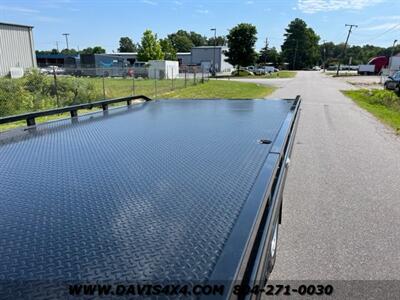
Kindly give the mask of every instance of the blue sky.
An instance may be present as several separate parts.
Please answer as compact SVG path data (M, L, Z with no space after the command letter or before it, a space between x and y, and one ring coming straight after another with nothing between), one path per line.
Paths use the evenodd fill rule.
M242 1L226 0L203 1L181 0L116 0L112 1L92 0L0 0L0 22L22 23L34 26L35 49L54 49L58 40L60 49L65 47L65 40L61 33L70 32L70 47L81 49L90 46L101 45L109 52L118 48L119 37L128 36L138 42L144 30L151 29L161 37L180 29L195 31L207 36L212 34L209 29L215 27L218 34L226 35L228 29L241 22L248 22L257 26L258 34L257 49L261 48L267 36L271 45L279 48L283 41L284 30L289 22L297 17L304 19L320 36L322 40L341 42L345 40L347 29L343 26L347 23L359 25L350 39L350 43L361 45L368 43L384 46L390 46L395 38L400 40L400 0L246 0Z

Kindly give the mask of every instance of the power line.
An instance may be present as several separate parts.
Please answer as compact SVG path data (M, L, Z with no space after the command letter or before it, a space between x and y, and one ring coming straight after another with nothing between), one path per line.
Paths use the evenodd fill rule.
M346 49L350 35L352 31L353 26L354 27L357 28L358 26L359 25L349 24L345 24L346 27L349 27L348 35L347 36L344 47L342 54L343 58L345 56L346 50ZM337 71L336 75L338 76L339 75L340 65L340 59L339 59Z
M395 29L400 26L400 23L397 24L391 27L382 33L376 36L369 40L371 41L375 40L380 37L389 32Z

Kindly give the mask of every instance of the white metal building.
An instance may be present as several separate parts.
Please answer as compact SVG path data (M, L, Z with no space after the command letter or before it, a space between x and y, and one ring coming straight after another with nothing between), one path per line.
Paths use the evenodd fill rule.
M36 60L33 39L32 26L4 23L0 23L0 77L10 73L10 68L19 67L25 70L29 68L36 67Z
M216 46L214 49L214 46L199 46L191 48L191 63L200 65L205 66L213 66L214 56L215 55L215 66L216 72L231 72L234 68L232 65L225 61L226 57L223 51L227 51L229 49L225 46ZM215 54L214 53L215 50Z
M151 60L147 63L149 63L148 73L148 77L151 79L175 79L179 77L179 66L178 61L158 60Z

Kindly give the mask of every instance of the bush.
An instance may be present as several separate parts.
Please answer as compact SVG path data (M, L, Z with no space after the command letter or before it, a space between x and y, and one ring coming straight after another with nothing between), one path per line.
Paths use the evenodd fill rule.
M60 101L60 105L65 106L77 104L90 102L94 100L98 99L102 97L102 93L92 82L84 81L78 78L63 78L58 80L57 88Z
M31 94L25 90L21 80L14 80L7 78L0 78L0 117L31 111L33 108L33 99Z
M89 102L101 98L102 94L99 88L97 88L93 82L83 80L79 78L61 77L57 77L57 89L55 88L54 79L50 77L33 70L20 79L0 78L0 117L22 113L53 108L57 107L57 94L60 107Z
M40 110L52 108L56 105L55 99L53 97L53 87L52 80L44 74L40 74L37 70L33 70L27 74L21 81L25 90L30 93L33 103L33 110Z
M362 92L367 97L365 97L369 103L374 104L378 104L383 105L387 107L393 108L395 110L400 112L400 97L396 95L393 91L383 90L363 90Z

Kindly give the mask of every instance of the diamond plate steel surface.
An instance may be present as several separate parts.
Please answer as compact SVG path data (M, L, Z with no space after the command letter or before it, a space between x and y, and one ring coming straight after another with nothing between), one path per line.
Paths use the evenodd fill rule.
M4 139L0 143L0 212L0 280L82 280L86 281L151 280L206 280L212 271L271 146L257 143L258 139L274 139L293 101L239 100L160 100L146 103L134 108L121 108L110 110L106 116L101 113L81 117L73 125L69 119L38 126L36 131L26 132L20 136Z

